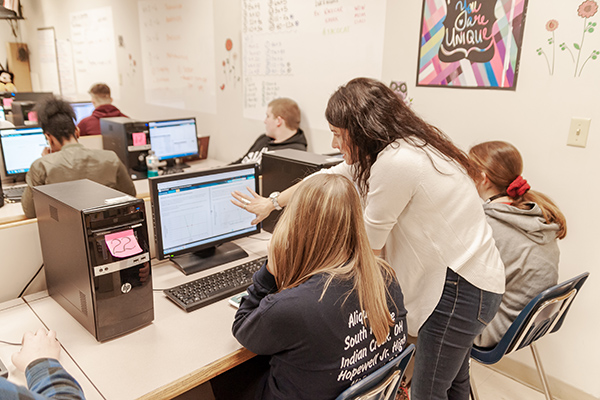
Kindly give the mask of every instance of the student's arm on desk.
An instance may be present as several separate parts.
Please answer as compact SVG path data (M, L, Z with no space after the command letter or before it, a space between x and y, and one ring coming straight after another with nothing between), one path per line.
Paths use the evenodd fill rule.
M46 333L45 329L41 329L35 334L28 332L23 336L23 345L20 351L12 355L13 364L20 370L25 372L29 389L9 382L4 379L0 379L0 399L7 400L37 400L53 398L58 398L76 400L85 398L82 389L75 379L68 373L57 360L60 353L60 345L56 338L56 333L52 331Z
M254 282L247 290L249 295L244 297L236 314L233 326L233 334L240 343L249 350L257 354L267 355L276 353L287 348L286 344L279 340L273 340L276 338L289 337L289 335L281 334L283 330L289 330L284 321L279 320L273 315L272 308L274 304L272 297L265 299L268 294L274 293L277 289L274 276L268 271L265 263L255 274L253 278Z

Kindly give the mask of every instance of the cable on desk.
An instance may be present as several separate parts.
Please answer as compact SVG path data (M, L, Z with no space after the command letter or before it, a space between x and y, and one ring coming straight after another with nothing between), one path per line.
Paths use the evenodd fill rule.
M22 344L23 343L10 342L2 340L0 340L0 343L3 344L14 346L21 346Z
M38 275L44 266L43 262L42 264L38 270L28 283L26 285L18 296L18 298L20 298L22 297L24 293Z

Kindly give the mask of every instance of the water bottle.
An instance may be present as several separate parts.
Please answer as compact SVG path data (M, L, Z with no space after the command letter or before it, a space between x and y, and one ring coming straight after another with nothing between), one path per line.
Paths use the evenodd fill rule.
M149 150L147 157L146 155L147 174L148 178L158 176L158 172L159 168L158 169L159 160L153 150Z

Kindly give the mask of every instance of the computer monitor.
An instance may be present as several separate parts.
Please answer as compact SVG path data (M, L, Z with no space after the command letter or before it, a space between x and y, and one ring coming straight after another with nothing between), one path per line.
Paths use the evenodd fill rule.
M251 225L254 215L232 204L231 193L236 190L247 192L247 186L258 192L258 171L256 164L237 165L179 174L166 175L150 178L149 182L154 221L154 229L158 259L171 259L186 275L246 257L247 253L231 241L260 232L260 225Z
M53 92L15 92L13 98L14 96L14 101L31 101L36 103L53 96Z
M83 119L87 117L91 116L95 108L92 102L70 102L71 105L76 115L75 124L77 125Z
M181 158L188 156L197 155L199 152L195 117L187 119L166 120L158 121L149 121L148 125L151 148L161 161L166 159L167 163L167 168L174 168L178 169L188 167L187 165L181 164Z
M6 118L4 108L1 104L0 106L0 120L6 120Z
M23 181L31 165L34 161L42 156L42 152L48 145L45 136L41 127L21 127L17 128L8 128L0 129L0 147L2 154L3 164L5 176L15 181Z

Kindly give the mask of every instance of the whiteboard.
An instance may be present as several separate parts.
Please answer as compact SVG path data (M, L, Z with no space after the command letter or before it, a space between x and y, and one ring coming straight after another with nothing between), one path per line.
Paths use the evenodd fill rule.
M139 0L138 5L145 97L147 103L175 108L193 110L216 114L216 92L213 5L213 0Z
M70 39L56 40L59 73L61 92L64 97L71 97L75 98L77 93L77 89L75 81L75 74L72 48Z
M297 101L303 113L303 126L329 129L323 115L329 97L339 86L356 77L363 76L381 79L382 69L386 0L242 0L242 15L244 114L247 118L264 119L266 108L271 100L278 97L289 97Z
M55 29L51 27L49 28L38 28L37 33L37 38L40 62L40 91L48 92L52 92L56 94L60 94L59 75L57 60L57 56L55 36Z
M112 7L97 8L70 14L70 22L73 57L77 90L79 94L87 94L92 85L99 82L106 83L111 89L112 98L120 98L120 90L112 13Z

